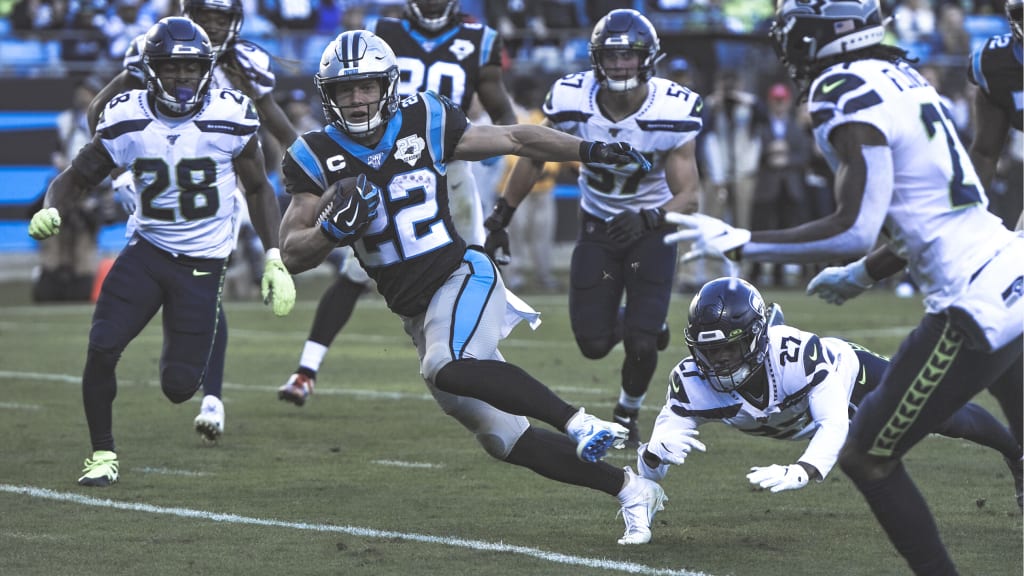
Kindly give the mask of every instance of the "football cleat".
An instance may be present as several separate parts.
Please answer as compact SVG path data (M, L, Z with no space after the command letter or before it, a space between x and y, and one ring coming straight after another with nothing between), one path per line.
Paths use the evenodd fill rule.
M617 542L621 545L635 545L648 543L651 539L651 525L656 512L664 510L664 504L668 499L662 487L656 482L636 475L629 466L624 468L628 480L625 487L621 490L618 496L621 505L620 512L625 522L625 531L622 537Z
M278 388L278 396L279 400L287 401L299 406L303 406L307 399L313 392L315 384L315 379L297 371L288 380L285 384Z
M577 454L580 459L587 462L596 462L602 459L610 448L622 448L628 435L628 429L618 424L604 421L592 415L586 413L584 408L580 408L578 412L565 425L566 434L577 443Z
M618 403L613 412L613 421L618 424L624 427L628 430L628 434L624 444L626 448L633 449L638 448L640 441L640 436L638 424L639 411L627 409Z
M1010 471L1014 481L1016 500L1019 507L1024 511L1024 457L1016 459L1006 458L1004 459Z
M204 441L211 443L216 443L224 431L224 423L225 417L223 404L221 399L211 395L207 395L203 397L200 414L194 419L194 425L196 432L202 436Z
M84 462L83 474L77 481L80 486L94 486L101 487L108 486L117 482L118 478L118 464L117 455L111 451L94 451L92 458L87 458Z

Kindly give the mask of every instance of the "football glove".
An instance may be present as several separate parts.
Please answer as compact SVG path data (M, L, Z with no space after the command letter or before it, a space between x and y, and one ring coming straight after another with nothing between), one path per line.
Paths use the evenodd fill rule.
M782 491L800 489L807 485L809 478L807 470L801 464L795 464L784 466L774 465L766 467L752 467L746 476L751 483L763 489L769 489L774 494Z
M645 173L650 171L652 165L643 155L629 144L624 142L606 143L598 141L584 141L580 143L579 152L581 162L588 164L600 164L623 165L635 162L639 165L640 170Z
M61 218L57 209L52 207L38 210L31 218L28 230L29 235L36 240L42 240L53 236L59 233L61 224Z
M322 233L338 244L349 244L356 240L365 228L376 216L380 201L380 188L366 179L365 175L361 174L356 179L355 191L347 194L341 180L332 185L333 198L323 209L316 220Z
M504 197L500 197L497 202L492 212L484 222L484 226L488 231L484 247L486 253L499 265L509 265L511 256L508 233L505 229L508 225L516 209L508 204Z
M733 227L719 219L701 214L685 214L670 212L665 214L665 221L683 227L684 229L666 236L663 241L668 244L694 240L693 248L682 256L681 262L686 262L704 257L713 257L734 260L738 260L742 246L750 240L751 234L749 230Z
M668 433L659 434L657 429L646 447L646 451L659 458L663 464L680 465L684 463L689 453L694 450L706 453L706 446L695 437L699 435L699 430L693 429L680 430L673 430Z
M827 302L838 305L859 295L874 284L874 280L868 275L865 264L865 257L843 267L827 267L809 281L806 291L808 295L816 294Z
M627 244L641 237L645 232L658 228L664 221L665 211L659 207L651 209L643 209L638 212L634 212L630 210L624 210L607 220L607 233L614 241L620 244Z
M296 293L292 277L285 267L281 258L279 249L273 248L266 251L264 272L261 283L261 294L265 304L271 305L275 316L286 316L293 308L296 298Z
M134 214L136 207L136 194L133 171L127 170L112 180L111 184L116 200L120 203L126 215L130 215Z

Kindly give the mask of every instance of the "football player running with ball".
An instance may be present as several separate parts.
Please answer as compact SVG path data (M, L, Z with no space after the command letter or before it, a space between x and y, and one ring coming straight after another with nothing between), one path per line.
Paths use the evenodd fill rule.
M460 108L447 99L427 91L398 102L398 61L388 44L369 31L348 31L338 36L325 50L315 79L330 125L297 138L282 162L286 189L293 196L282 223L282 252L287 267L296 274L316 266L337 246L350 244L392 311L399 315L419 355L421 375L441 408L473 433L486 452L498 460L525 467L553 480L596 489L618 498L627 525L621 544L641 543L650 540L650 521L665 499L663 490L654 482L601 461L609 448L623 444L628 430L568 404L520 368L505 362L497 346L518 319L536 315L516 299L508 300L497 266L485 253L468 245L453 227L448 206L447 162L510 154L557 161L575 160L608 166L631 164L642 170L647 162L627 144L587 141L535 125L471 126ZM531 425L528 417L550 425L562 434Z
M695 157L696 138L702 127L702 98L687 88L653 75L660 48L658 36L650 22L636 10L623 9L611 11L595 25L589 47L592 70L563 76L552 87L542 109L546 126L586 139L620 139L631 142L652 164L651 171L642 171L634 164L616 167L585 165L580 169L580 227L571 261L569 305L572 330L581 353L589 359L603 359L621 341L626 355L622 363L619 398L613 413L614 420L630 429L630 445L639 444L638 414L657 366L657 354L668 345L667 317L675 271L676 249L661 242L670 229L664 222L665 211L692 212L697 209L700 182ZM509 250L506 228L520 202L526 197L541 174L544 159L521 159L515 164L503 195L484 226L490 231L485 249L497 259Z
M873 252L845 268L827 268L809 283L808 292L841 303L878 280L899 272L906 265L924 297L925 315L899 348L877 387L862 399L839 457L840 468L852 479L891 541L917 575L946 576L957 573L926 502L902 464L902 456L981 391L1009 377L1009 386L1022 387L1021 368L1024 321L1024 234L1011 232L987 208L987 196L936 91L910 66L904 50L881 43L886 33L878 1L786 0L779 4L770 35L782 62L807 98L816 141L835 173L836 212L792 229L752 232L734 228L716 219L698 215L674 215L671 220L685 227L676 238L696 238L692 254L721 254L764 262L825 262L865 256L884 232L888 250Z
M717 421L750 435L785 440L808 441L806 450L793 464L752 467L747 477L751 483L774 493L803 488L811 480L822 482L833 468L848 432L850 418L866 394L877 387L889 361L854 343L818 335L785 325L778 305L768 308L756 288L740 278L721 278L705 284L691 302L685 337L691 356L679 362L670 375L667 400L656 421L650 440L638 450L638 471L645 477L660 482L670 466L682 464L692 450L705 451L705 447L697 438L699 425ZM1009 463L1021 459L1021 447L1009 430L979 405L967 403L932 432L955 438L963 438L998 451ZM1020 490L1021 476L1014 476L1015 490Z
M43 208L32 217L28 234L39 240L60 233L61 214L84 192L101 181L116 168L127 169L141 192L134 233L105 278L93 316L83 380L83 399L93 452L78 483L86 486L107 486L117 481L119 464L112 431L112 408L117 389L115 368L123 351L162 307L164 342L160 363L160 383L165 396L174 403L187 402L209 377L222 377L227 336L223 318L221 288L229 255L235 246L239 214L243 207L236 192L239 184L245 187L252 222L268 254L263 281L263 296L279 317L288 314L295 302L295 288L279 254L280 209L264 169L265 161L257 137L259 118L251 100L239 92L209 88L214 49L204 31L187 18L173 17L161 20L147 32L142 62L147 88L118 94L106 105L93 140L77 154L70 166L55 178L47 191ZM209 414L207 438L217 439L223 431L223 407L218 397L205 396L200 415Z
M479 23L466 22L457 0L408 0L404 18L382 18L377 20L374 32L395 51L400 69L399 97L404 98L428 90L451 99L465 111L469 110L475 94L494 125L516 124L516 117L502 79L501 59L502 43L495 30ZM360 296L372 283L348 249L343 249L336 280L321 296L309 333L301 352L297 369L277 391L280 399L302 407L313 392L322 363L334 339L348 321ZM467 161L453 161L448 164L447 176L450 207L455 228L470 244L482 245L484 241L483 222L477 185Z

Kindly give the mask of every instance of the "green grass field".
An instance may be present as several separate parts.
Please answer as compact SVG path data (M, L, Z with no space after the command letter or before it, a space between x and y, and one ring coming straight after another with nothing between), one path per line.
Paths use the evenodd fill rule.
M25 285L0 284L0 342L0 435L5 439L0 484L0 575L116 574L250 576L268 574L565 575L626 573L725 576L903 575L909 573L847 478L837 469L824 483L781 495L753 491L744 476L749 466L792 463L804 445L749 437L717 425L701 429L708 450L673 470L663 483L671 501L655 520L654 540L647 546L621 547L615 543L623 528L615 500L601 493L558 484L488 458L469 434L437 408L418 375L416 356L397 320L376 297L364 299L331 350L311 401L302 409L277 401L275 390L293 370L324 282L299 278L300 303L289 317L279 320L260 304L231 302L227 306L231 334L225 388L226 434L219 446L204 446L191 428L199 399L175 407L162 396L156 377L162 336L158 318L126 351L120 366L114 424L122 481L109 489L81 488L74 482L90 450L79 388L91 311L90 305L30 306ZM998 454L961 440L926 438L905 461L930 503L948 547L965 576L1020 576L1022 572L1022 517L1013 499L1012 479ZM545 315L538 332L520 325L502 347L505 356L550 385L566 399L608 418L617 395L621 348L602 361L585 361L575 347L568 326L566 296L524 296ZM782 303L788 323L821 333L849 337L881 353L891 353L921 315L921 304L876 290L838 309L794 292L766 292L766 299ZM684 354L681 333L688 298L677 299L672 310L673 343L663 356L640 422L645 433L661 403L668 369ZM617 465L632 464L633 454L614 452L608 460ZM977 401L993 410L996 405L986 392Z

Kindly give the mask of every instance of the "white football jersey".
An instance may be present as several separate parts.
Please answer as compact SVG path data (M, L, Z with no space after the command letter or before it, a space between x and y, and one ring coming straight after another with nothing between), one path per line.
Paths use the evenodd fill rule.
M850 345L840 339L826 338L785 325L768 327L769 340L765 367L768 385L763 398L750 400L737 392L720 392L713 389L698 369L692 358L686 358L672 370L666 402L657 419L651 437L652 441L683 429L692 429L708 422L721 422L748 434L786 440L811 440L799 461L810 463L825 477L834 466L848 431L850 414L850 398L860 371L860 362Z
M836 165L835 152L828 140L830 132L839 125L856 122L870 124L885 135L893 154L894 186L884 223L891 249L908 262L914 280L926 296L925 305L929 312L939 312L956 302L966 289L971 276L998 251L1012 240L1013 236L987 208L988 200L964 147L958 139L955 126L936 92L910 65L871 59L835 65L820 74L811 87L809 108L814 124L815 139L834 169Z
M256 133L260 125L258 115L251 100L238 91L211 89L201 109L194 115L179 123L170 123L157 116L150 106L145 90L134 90L117 95L106 107L97 130L101 142L117 166L132 169L138 200L134 216L137 233L148 241L167 252L202 258L226 258L234 247L243 206L236 191L238 187L233 161Z
M655 77L648 81L649 96L637 112L615 123L602 114L597 102L597 94L600 86L591 70L564 76L554 83L543 106L543 112L556 129L586 140L609 142L628 142L651 162L652 169L643 175L635 163L623 166L597 165L582 165L578 182L581 193L581 209L594 216L607 219L627 209L636 210L659 207L673 197L665 178L665 158L673 150L695 139L702 128L701 112L702 100L696 93L669 80Z

